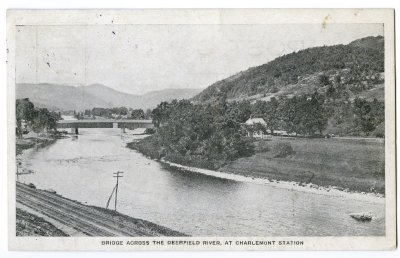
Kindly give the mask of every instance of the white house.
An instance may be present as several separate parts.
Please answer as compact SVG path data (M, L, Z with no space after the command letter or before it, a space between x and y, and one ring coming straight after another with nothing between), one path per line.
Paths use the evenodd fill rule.
M247 125L251 125L260 124L264 126L268 126L267 125L264 119L262 118L250 118L244 123Z
M267 124L263 118L249 118L245 123L245 124L247 127L251 127L256 125L260 125L266 128L267 126ZM247 135L248 137L252 137L264 139L265 135L264 136L264 131L260 130L247 130ZM267 133L271 133L270 130L266 130Z

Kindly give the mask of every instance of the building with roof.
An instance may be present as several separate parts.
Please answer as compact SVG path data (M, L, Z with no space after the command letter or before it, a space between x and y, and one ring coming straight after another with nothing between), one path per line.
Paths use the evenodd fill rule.
M271 133L271 131L267 129L267 124L263 118L253 118L251 117L244 123L246 128L248 138L249 137L259 138L263 139L266 137L266 133Z

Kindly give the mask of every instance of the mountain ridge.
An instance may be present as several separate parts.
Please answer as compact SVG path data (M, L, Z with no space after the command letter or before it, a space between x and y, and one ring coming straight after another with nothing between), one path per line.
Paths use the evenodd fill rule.
M101 107L105 108L126 106L135 109L139 108L144 109L153 108L162 101L170 101L173 99L191 98L202 90L200 89L191 89L187 88L177 89L168 89L148 92L142 95L135 95L119 91L102 84L93 84L85 86L75 86L63 84L39 83L40 84L24 83L20 83L16 85L16 98L28 98L36 105L40 107L45 107L51 110L71 110L82 111L86 109L91 109L95 107Z
M278 57L271 61L261 65L249 68L217 82L213 83L193 98L194 102L208 102L217 99L222 93L229 100L262 99L267 100L272 97L298 95L303 93L307 94L316 90L321 90L320 83L316 78L322 74L326 74L330 82L333 82L336 76L342 77L343 83L349 85L353 88L356 88L358 83L374 84L371 78L384 77L384 39L381 35L375 37L371 36L355 40L346 45L340 44L338 45L314 47L305 49ZM349 94L352 98L355 91L348 89ZM369 91L371 87L366 87ZM303 84L307 81L307 85Z
M60 109L65 110L79 110L90 109L94 107L116 107L123 106L142 109L153 108L163 101L170 101L174 99L190 99L196 103L202 103L212 101L223 95L229 100L234 101L248 100L252 101L261 100L267 101L273 97L288 97L307 94L317 91L324 94L340 93L348 99L353 99L357 97L384 100L384 38L380 36L375 37L371 36L355 40L346 45L323 46L308 48L278 57L271 61L261 65L248 68L222 80L216 82L204 89L169 89L154 91L141 95L135 95L118 91L101 84L93 84L85 86L75 86L45 83L37 84L16 84L16 98L30 98L36 105L54 110Z

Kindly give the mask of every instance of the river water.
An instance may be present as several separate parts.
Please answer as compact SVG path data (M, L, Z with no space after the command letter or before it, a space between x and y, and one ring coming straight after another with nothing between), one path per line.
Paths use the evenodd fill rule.
M344 197L318 194L308 192L251 183L234 181L170 168L150 159L135 151L125 147L127 142L143 137L121 132L117 129L79 129L80 136L58 140L53 144L42 149L25 153L23 167L35 172L32 174L20 175L19 180L26 183L34 183L39 189L53 189L59 194L86 204L104 207L115 184L114 172L123 171L123 178L119 180L118 203L118 211L130 216L147 220L193 236L360 236L385 235L384 201L360 200L349 195ZM358 222L348 215L356 212L370 212L375 216L371 222Z

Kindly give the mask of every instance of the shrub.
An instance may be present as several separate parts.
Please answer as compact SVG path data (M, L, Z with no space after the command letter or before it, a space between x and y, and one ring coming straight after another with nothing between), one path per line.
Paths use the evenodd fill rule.
M29 183L28 186L29 187L33 189L36 189L36 187L33 183Z
M290 155L294 154L294 151L290 143L286 142L281 142L274 146L273 153L274 151L274 157L277 158L284 158Z
M156 131L152 128L146 128L144 133L147 134L154 134L155 132Z
M145 155L150 157L153 159L160 159L165 155L164 150L164 149L159 146L157 142L157 139L154 138L154 136L150 136L145 139L138 141L127 143L127 147L138 151Z

